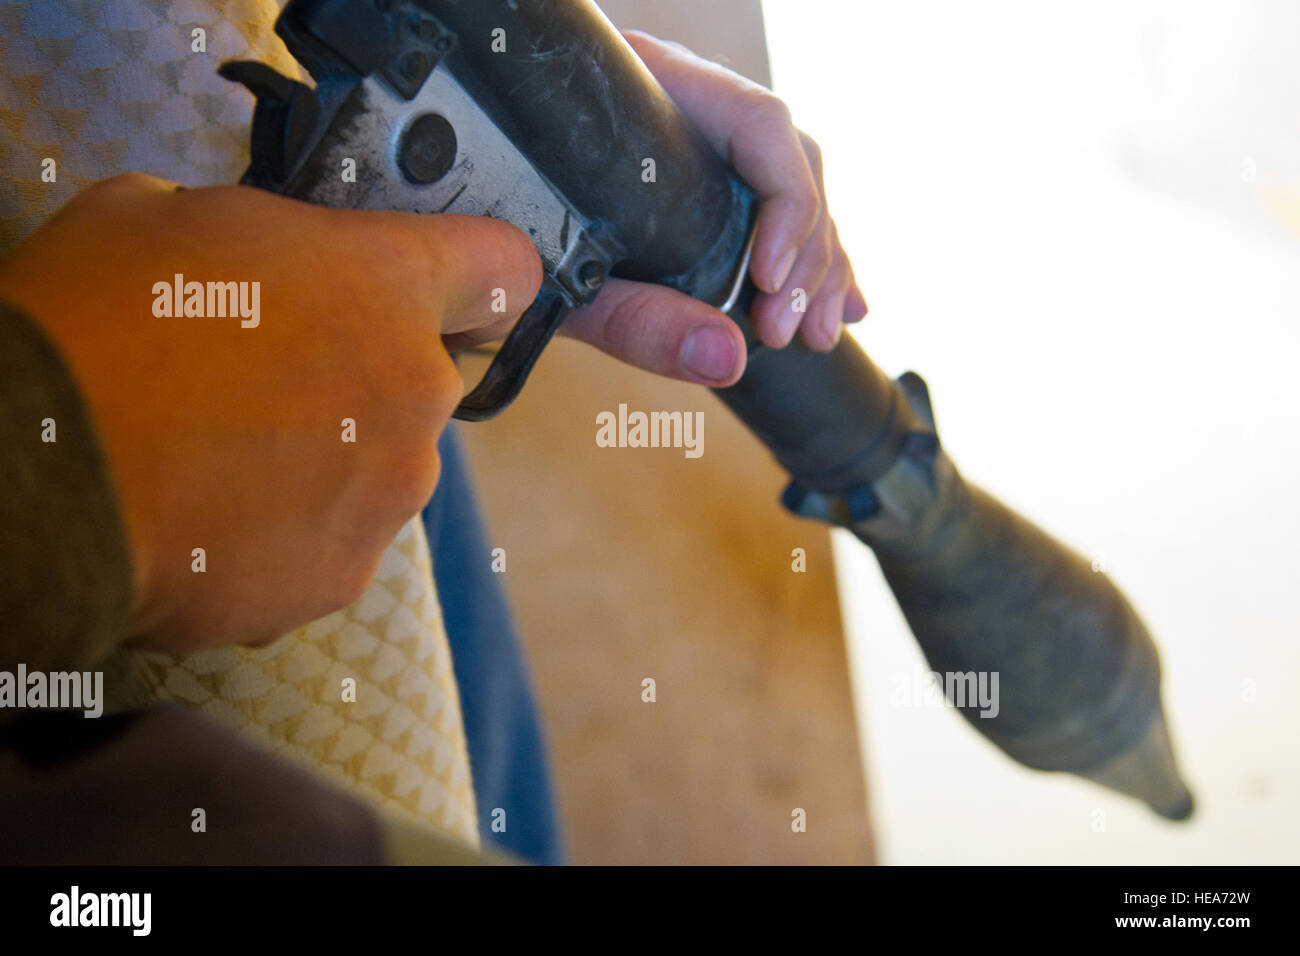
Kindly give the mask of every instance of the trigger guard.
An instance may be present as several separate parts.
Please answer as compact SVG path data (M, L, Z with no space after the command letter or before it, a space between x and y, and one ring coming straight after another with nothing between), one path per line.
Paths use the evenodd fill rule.
M493 418L509 406L518 395L542 352L572 307L568 295L551 276L547 275L535 300L523 314L496 353L479 383L462 400L453 413L454 418L464 421L483 421Z

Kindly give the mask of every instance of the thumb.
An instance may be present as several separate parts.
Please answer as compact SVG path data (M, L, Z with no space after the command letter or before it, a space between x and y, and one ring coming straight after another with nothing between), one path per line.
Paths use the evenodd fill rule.
M436 279L443 293L442 335L450 335L501 324L512 324L536 297L543 275L540 257L528 236L511 224L483 216L437 214L421 216L420 229L429 245L431 258L437 269Z
M738 326L717 309L677 291L662 286L610 278L593 302L571 313L560 328L562 334L582 340L623 361L658 374L713 387L727 386L737 381L745 368L746 352L744 337Z

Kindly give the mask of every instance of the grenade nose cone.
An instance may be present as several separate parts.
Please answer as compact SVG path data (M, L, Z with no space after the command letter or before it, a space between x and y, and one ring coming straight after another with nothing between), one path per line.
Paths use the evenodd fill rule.
M1159 814L1171 820L1180 822L1188 819L1193 815L1195 803L1192 793L1184 787L1183 795L1179 802L1165 807L1152 805L1152 809Z
M1173 821L1182 821L1192 817L1195 799L1179 774L1163 714L1158 711L1147 733L1134 747L1093 771L1081 775L1113 790L1143 800L1159 815Z

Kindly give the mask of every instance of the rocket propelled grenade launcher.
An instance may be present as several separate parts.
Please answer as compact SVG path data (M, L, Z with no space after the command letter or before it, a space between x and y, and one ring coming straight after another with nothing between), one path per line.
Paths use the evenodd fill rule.
M976 700L954 702L973 726L1010 756L1032 768L1072 772L1137 798L1170 820L1190 816L1193 798L1178 774L1161 705L1159 657L1151 638L1124 596L1085 560L961 477L939 442L925 384L911 372L892 382L847 335L829 354L793 345L773 351L758 344L747 314L755 291L746 274L758 199L687 123L620 34L591 0L290 0L276 30L317 83L314 90L255 62L227 63L221 71L256 94L251 163L243 182L333 207L490 215L513 223L532 237L546 270L542 290L455 414L469 420L487 419L509 404L567 311L594 298L609 275L668 285L721 308L740 325L750 346L747 372L737 384L717 393L793 476L784 501L794 512L847 527L871 547L932 669L945 674L998 673L1001 698L996 716L982 716ZM655 161L655 183L641 179L646 159Z

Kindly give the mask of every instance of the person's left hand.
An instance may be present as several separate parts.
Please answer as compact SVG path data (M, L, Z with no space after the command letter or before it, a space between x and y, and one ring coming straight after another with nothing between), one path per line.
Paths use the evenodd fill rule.
M788 108L771 91L682 47L633 30L623 34L684 114L762 198L750 273L760 292L750 313L761 342L776 349L788 345L797 331L810 348L829 351L838 341L843 323L859 321L868 310L827 208L817 143L794 126ZM745 345L737 324L709 305L662 286L610 278L595 301L571 313L559 332L593 345L626 362L659 374L716 387L734 383L744 371ZM795 312L796 289L806 292L806 311Z

